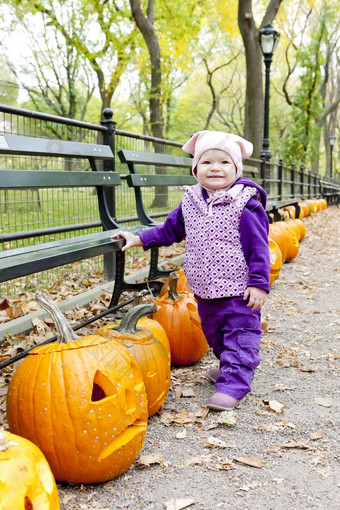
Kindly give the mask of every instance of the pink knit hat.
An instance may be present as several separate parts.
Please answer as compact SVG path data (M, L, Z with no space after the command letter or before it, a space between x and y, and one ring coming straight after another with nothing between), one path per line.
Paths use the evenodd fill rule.
M253 151L253 144L239 136L218 131L211 131L206 130L195 133L188 142L183 145L182 149L187 152L193 155L192 169L195 176L195 169L203 153L212 149L221 149L229 155L236 167L236 178L240 177L243 168L242 159L249 158Z

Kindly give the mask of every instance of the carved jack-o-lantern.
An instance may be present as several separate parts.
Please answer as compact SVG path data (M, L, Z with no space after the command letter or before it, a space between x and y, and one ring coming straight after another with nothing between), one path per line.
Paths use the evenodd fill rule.
M141 373L133 357L117 343L96 335L91 335L78 339L63 316L51 300L40 294L37 298L38 302L49 311L55 320L59 335L59 342L38 347L32 351L16 371L9 385L7 401L7 415L10 431L25 437L40 447L47 459L56 479L63 482L82 483L92 483L101 482L118 476L132 464L142 447L147 427L147 398ZM66 343L59 343L71 338L75 339Z
M31 442L26 439L3 430L0 430L0 510L60 510L58 493L55 481L50 468L45 457L39 448Z

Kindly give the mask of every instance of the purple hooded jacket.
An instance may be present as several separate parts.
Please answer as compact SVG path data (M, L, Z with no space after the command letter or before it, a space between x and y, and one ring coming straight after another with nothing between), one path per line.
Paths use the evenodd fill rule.
M232 185L240 184L255 187L260 194L261 206L256 198L251 198L247 203L242 214L240 224L240 239L246 262L249 269L249 277L246 285L260 288L269 293L270 289L269 283L270 265L270 260L268 244L268 219L265 211L266 203L266 193L262 187L247 178L241 177ZM170 213L164 223L147 230L138 233L143 245L145 251L153 247L169 246L175 242L180 242L186 237L184 221L181 204ZM203 195L207 200L208 194L203 189Z

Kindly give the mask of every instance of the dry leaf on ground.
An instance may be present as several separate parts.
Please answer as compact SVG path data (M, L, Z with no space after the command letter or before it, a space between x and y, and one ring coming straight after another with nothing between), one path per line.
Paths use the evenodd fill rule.
M197 503L197 501L190 499L186 498L188 499L173 499L165 503L166 510L181 510L189 507Z
M267 462L257 458L253 457L243 457L241 458L239 457L233 459L234 461L239 463L245 465L257 468L262 468L265 464L266 466Z

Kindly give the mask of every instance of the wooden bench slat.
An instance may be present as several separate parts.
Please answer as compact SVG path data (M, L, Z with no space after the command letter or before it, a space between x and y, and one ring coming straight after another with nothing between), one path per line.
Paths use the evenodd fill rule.
M28 170L0 170L1 188L10 189L56 188L75 187L108 186L116 186L121 184L121 179L119 174L115 172L71 171L50 171Z
M120 150L118 154L120 158L121 162L125 163L153 165L162 166L181 167L192 168L192 158L186 157L177 156L173 156L165 154L161 154L135 151L129 150Z
M90 158L94 158L100 160L106 160L114 158L111 148L106 145L92 144L80 142L56 140L23 136L11 135L0 135L0 153L16 155L49 156L54 157Z
M153 186L175 186L192 185L197 183L197 182L193 175L167 175L161 174L156 175L144 174L131 174L127 176L127 180L129 187L133 187L138 186L142 187Z

